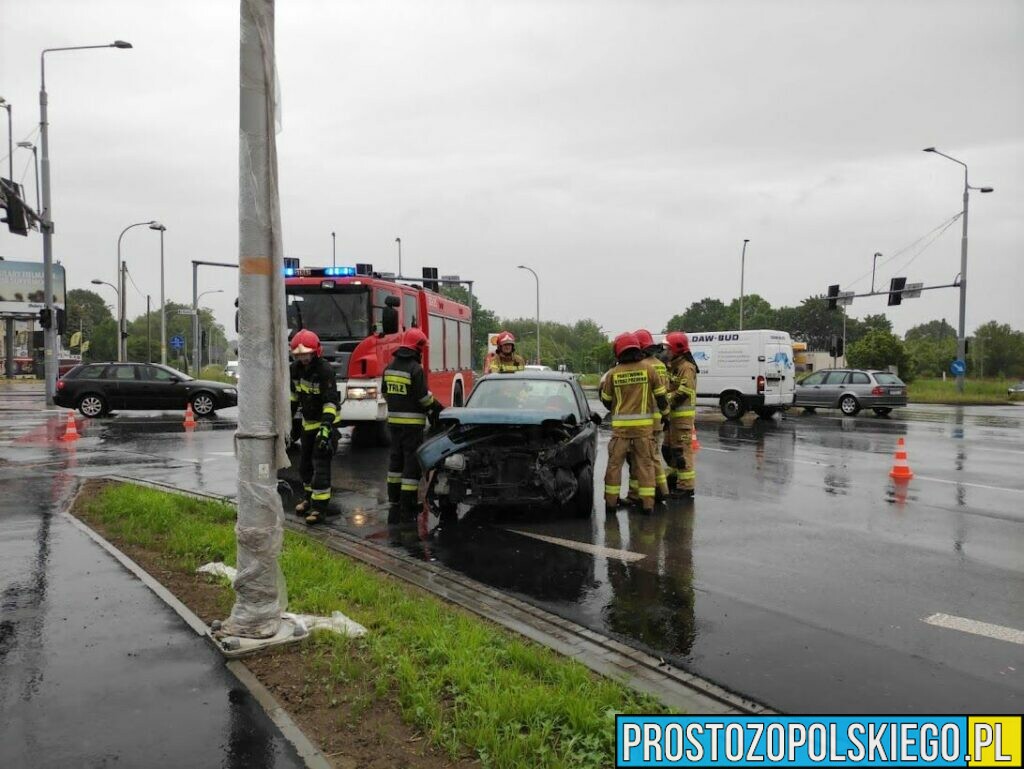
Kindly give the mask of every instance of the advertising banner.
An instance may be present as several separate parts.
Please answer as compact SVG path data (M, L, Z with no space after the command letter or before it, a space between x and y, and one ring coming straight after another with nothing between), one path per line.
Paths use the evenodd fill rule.
M0 261L0 314L36 315L45 305L43 264L35 262L13 261ZM63 266L54 264L53 269L53 303L63 309L66 302L65 274Z

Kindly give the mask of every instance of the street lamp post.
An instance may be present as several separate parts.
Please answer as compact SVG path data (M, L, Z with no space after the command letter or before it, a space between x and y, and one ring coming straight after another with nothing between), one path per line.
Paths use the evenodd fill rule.
M151 227L157 223L153 220L129 224L120 232L117 243L117 257L116 274L122 289L119 293L117 317L118 321L117 353L119 362L124 362L127 358L126 342L124 340L124 333L126 329L126 297L124 293L123 263L121 254L122 239L129 230L133 228L147 225Z
M401 242L401 238L396 236L395 241L397 243L398 251L398 277L401 278L402 276L402 265Z
M40 98L40 116L42 196L41 225L43 240L45 305L52 319L55 315L53 308L53 258L52 247L53 223L51 200L50 169L48 141L48 117L47 112L48 100L45 84L45 55L52 52L107 48L127 49L132 47L130 43L118 40L110 44L86 46L75 46L44 49L40 56L41 77ZM55 324L51 323L49 328L44 331L45 345L44 366L46 381L46 404L52 406L55 392L57 367L57 338Z
M0 96L0 107L6 109L8 116L8 135L9 157L9 178L12 183L14 182L13 163L13 135L12 112L12 105L4 98Z
M116 307L120 307L120 299L121 293L118 287L108 282L97 279L92 279L91 282L94 285L104 285L110 287L115 292L116 302ZM120 340L118 336L117 342L118 348L118 353L120 353Z
M539 366L541 362L541 343L540 334L541 336L540 315L539 288L539 278L536 272L531 268L524 265L518 265L517 268L526 270L533 274L536 284L536 362Z
M750 239L744 239L741 257L741 286L739 312L739 330L743 330L744 318L744 288L745 266L745 251Z
M332 241L332 267L336 267L336 234L333 230L331 233Z
M148 227L152 230L159 231L160 235L160 310L161 314L160 333L161 364L166 366L166 319L164 290L165 286L164 253L164 234L166 230L165 226L158 222L150 222Z
M40 198L39 175L39 169L38 154L36 145L29 141L22 141L17 144L18 148L30 149L33 154L35 177L35 184L37 203L36 207L37 213L40 209Z
M989 187L973 187L969 185L967 164L959 160L939 151L934 147L929 147L922 151L939 155L960 165L964 168L964 182L962 223L961 264L959 286L960 291L959 302L959 318L957 348L957 358L966 364L966 299L967 277L969 191L973 189L983 193L990 193L995 188ZM957 389L959 393L964 393L965 373L958 373L956 377Z

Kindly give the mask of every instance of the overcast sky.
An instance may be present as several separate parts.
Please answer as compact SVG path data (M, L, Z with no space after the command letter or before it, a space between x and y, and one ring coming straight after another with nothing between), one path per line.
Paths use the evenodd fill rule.
M540 273L542 318L566 321L592 316L610 333L642 326L657 330L696 299L739 295L741 242L748 237L746 288L777 304L794 304L832 283L867 291L873 252L883 252L878 286L895 273L930 284L950 282L959 270L960 222L898 273L917 249L890 258L962 209L962 167L919 150L932 145L970 164L972 185L992 185L996 193L971 195L968 330L992 318L1024 329L1022 246L1024 235L1024 3L1017 1L883 2L649 2L278 0L277 59L282 90L283 132L278 136L285 252L307 265L330 264L332 230L337 232L338 263L372 262L377 270L397 270L396 237L401 237L406 275L428 265L475 280L481 302L504 317L534 315L534 279L515 265L528 264ZM55 256L65 264L71 289L114 278L117 235L126 224L156 218L166 224L167 299L191 301L191 259L237 260L238 2L217 0L0 0L0 94L14 105L14 141L37 138L40 49L128 40L135 48L48 54ZM124 237L124 253L141 292L159 295L158 236L140 227ZM888 312L897 330L943 316L956 326L958 293L943 289ZM226 291L203 300L231 330L236 281L233 270L209 270L202 287ZM13 237L0 231L0 256L41 261L41 237ZM15 175L34 199L28 152L16 150ZM858 300L850 309L855 317L888 310L883 297ZM144 311L145 299L129 288L129 315Z

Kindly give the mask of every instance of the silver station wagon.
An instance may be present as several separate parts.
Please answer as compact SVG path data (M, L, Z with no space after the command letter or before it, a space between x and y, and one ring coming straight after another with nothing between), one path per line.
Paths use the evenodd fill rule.
M885 371L845 369L830 369L816 371L795 384L794 406L799 406L810 412L817 408L838 408L845 416L854 416L862 409L871 407L877 415L887 415L893 408L907 406L907 385L895 374Z

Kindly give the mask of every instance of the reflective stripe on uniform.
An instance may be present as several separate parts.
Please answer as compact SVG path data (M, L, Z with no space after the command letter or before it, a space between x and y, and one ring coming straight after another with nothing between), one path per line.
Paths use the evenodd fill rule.
M327 402L322 407L322 414L337 416L337 405L333 403Z
M639 487L638 493L641 498L648 497L655 497L655 487Z
M391 369L387 369L384 373L384 381L386 382L390 381L411 383L412 379L410 374L404 371Z
M630 479L629 483L629 487L631 491L635 490L639 488L639 481L635 479Z
M407 478L403 477L401 480L401 491L417 491L419 487L419 479Z
M678 471L677 478L681 480L695 480L696 470L686 470L684 471Z
M316 421L314 422L303 420L303 431L313 431L319 429L321 425L321 421Z
M426 425L426 414L419 412L389 412L387 423L393 424L422 425Z
M605 494L610 496L613 495L618 496L620 492L621 486L619 485L610 485L606 484L604 488Z
M431 392L428 391L426 395L422 398L418 400L420 404L426 407L432 405L435 399Z
M311 499L315 501L323 501L331 499L331 488L321 489L313 490L311 494Z
M402 477L400 472L389 472L387 475L387 484L397 484L401 483Z
M687 409L677 410L672 410L670 414L671 418L680 418L695 417L695 408L691 408Z
M652 426L654 421L652 415L648 413L646 414L614 414L612 420L612 427L635 427Z

